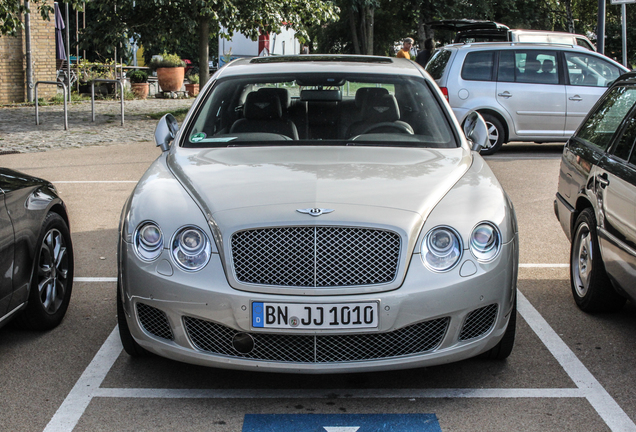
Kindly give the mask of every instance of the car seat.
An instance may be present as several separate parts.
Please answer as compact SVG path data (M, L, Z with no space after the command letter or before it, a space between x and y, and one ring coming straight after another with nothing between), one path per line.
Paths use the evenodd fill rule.
M287 136L298 141L298 134L296 126L291 120L282 119L282 111L281 102L278 96L272 92L266 92L258 91L249 93L246 98L243 108L243 118L235 121L230 130L230 133L252 132L273 133Z

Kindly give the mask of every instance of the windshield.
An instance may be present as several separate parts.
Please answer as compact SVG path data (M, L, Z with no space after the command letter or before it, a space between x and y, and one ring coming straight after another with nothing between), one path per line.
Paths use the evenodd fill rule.
M459 147L456 138L438 100L424 78L377 75L300 74L290 75L279 74L275 76L254 75L226 78L216 82L210 94L199 104L183 142L184 147L204 147L258 145L390 145L443 148Z

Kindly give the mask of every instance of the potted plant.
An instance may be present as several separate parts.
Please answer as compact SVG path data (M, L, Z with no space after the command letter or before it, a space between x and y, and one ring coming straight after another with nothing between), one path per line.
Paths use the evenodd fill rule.
M131 83L131 89L137 98L142 99L146 99L148 95L149 91L148 77L147 73L141 70L135 70L127 74L127 76Z
M197 74L191 74L187 77L189 82L185 84L185 87L189 95L189 96L194 97L198 95L199 91L199 75Z
M79 64L75 66L79 81L80 93L85 93L90 94L91 90L91 82L95 79L115 79L114 66L114 62L109 63L91 62L82 59ZM104 95L114 93L115 89L115 83L95 83L95 93Z
M167 54L165 51L162 56L158 56L151 61L150 66L151 70L156 70L159 85L164 92L168 91L172 92L181 90L184 80L185 62L176 54Z

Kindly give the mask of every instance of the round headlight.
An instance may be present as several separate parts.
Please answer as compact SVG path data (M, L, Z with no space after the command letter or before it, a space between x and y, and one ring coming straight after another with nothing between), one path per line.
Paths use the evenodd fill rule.
M147 261L152 261L158 258L162 252L163 244L163 235L158 225L153 222L147 222L142 222L137 229L134 236L134 242L135 250L140 259Z
M478 261L487 262L494 260L498 254L501 246L501 236L497 228L490 223L484 222L476 226L471 234L470 243L470 248L472 253Z
M429 231L422 242L421 249L421 254L424 264L430 269L437 272L447 271L453 268L460 260L462 253L462 247L460 237L451 227L436 227Z
M171 252L174 260L178 266L187 271L197 271L203 268L207 263L211 255L211 244L204 232L196 227L183 227L175 235L172 242Z

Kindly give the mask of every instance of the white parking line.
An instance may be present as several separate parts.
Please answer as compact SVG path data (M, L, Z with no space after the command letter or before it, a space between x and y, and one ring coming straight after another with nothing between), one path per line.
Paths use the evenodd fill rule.
M583 398L584 394L578 389L480 389L336 389L311 390L265 389L236 390L232 389L142 389L114 388L99 388L93 397L128 398L158 398L181 399L285 399L318 399L333 398L333 395L346 394L346 399L367 399L442 398Z
M117 282L117 278L115 277L74 277L73 280L75 282Z
M99 183L97 184L108 183L138 183L138 181L136 180L128 180L130 181L124 180L120 180L122 181L51 181L51 183L56 184L92 184Z
M518 290L518 308L519 312L555 358L585 396L590 403L612 431L636 431L636 425L609 394L550 326L547 322L530 303Z
M537 335L575 384L577 388L517 389L351 389L342 390L332 389L311 390L263 389L152 389L100 388L101 384L123 350L116 326L66 398L45 429L45 432L65 432L73 429L94 397L122 398L156 398L187 399L191 398L230 399L313 398L319 399L333 397L332 394L347 394L347 398L373 399L382 398L585 398L589 402L612 431L636 431L636 425L582 363L520 291L518 291L518 312Z
M69 432L74 428L94 396L96 391L99 387L117 359L122 351L122 346L120 341L117 326L112 332L74 386L62 404L44 430L46 432Z

